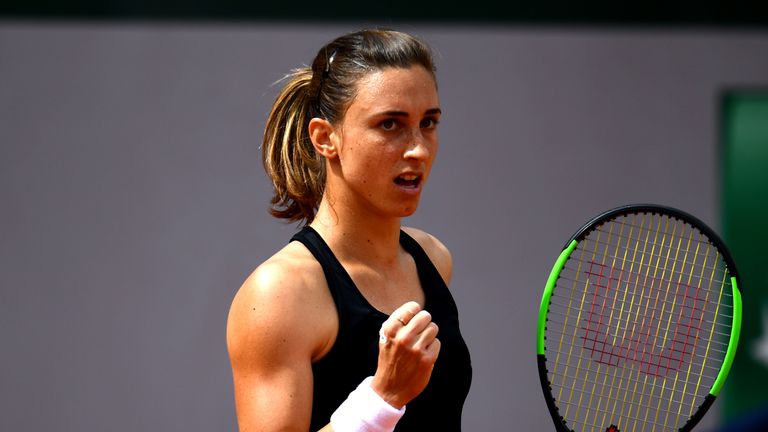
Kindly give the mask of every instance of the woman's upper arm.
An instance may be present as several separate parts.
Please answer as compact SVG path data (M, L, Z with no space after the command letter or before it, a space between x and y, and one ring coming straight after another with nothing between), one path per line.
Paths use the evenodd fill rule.
M236 409L240 431L307 431L310 423L312 400L312 356L317 344L317 333L311 331L312 317L307 315L300 295L304 283L298 272L288 271L279 263L267 263L259 267L245 282L233 300L227 323L227 345L232 366Z

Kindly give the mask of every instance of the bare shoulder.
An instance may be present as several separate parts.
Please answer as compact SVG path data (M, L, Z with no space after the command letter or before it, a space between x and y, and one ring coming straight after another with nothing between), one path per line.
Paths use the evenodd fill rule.
M437 237L422 230L410 227L403 227L403 230L417 241L424 250L443 278L447 285L450 283L453 264L451 252Z
M322 275L322 270L319 264L303 246L296 242L292 242L257 267L246 279L235 297L233 303L246 302L257 300L278 306L283 302L291 303L297 301L317 284L317 276Z
M321 266L303 245L297 242L292 242L261 264L247 277L232 301L227 324L227 344L234 361L241 350L253 354L252 347L257 346L271 347L264 354L280 354L276 348L288 341L293 342L288 345L298 350L307 349L312 356L321 348L323 335L319 330L327 327L320 325L328 315L322 313L326 306L334 307L327 289ZM297 352L282 354L295 355L302 355Z

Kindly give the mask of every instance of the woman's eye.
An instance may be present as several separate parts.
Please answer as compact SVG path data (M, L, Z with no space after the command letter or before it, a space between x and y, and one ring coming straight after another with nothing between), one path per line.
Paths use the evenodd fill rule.
M386 119L388 120L384 120L381 124L381 127L385 130L391 130L395 129L396 125L396 121L392 119Z
M439 122L436 119L432 118L426 118L422 120L421 119L420 126L422 128L432 128L436 127Z

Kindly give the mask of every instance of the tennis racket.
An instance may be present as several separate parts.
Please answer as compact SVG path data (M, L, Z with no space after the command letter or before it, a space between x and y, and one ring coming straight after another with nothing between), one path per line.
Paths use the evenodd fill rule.
M701 419L720 392L733 361L739 336L741 320L741 297L734 263L722 240L700 220L680 210L654 205L629 205L610 210L589 221L566 244L558 258L547 281L540 307L537 334L537 361L542 389L557 431L580 431L619 432L690 431Z

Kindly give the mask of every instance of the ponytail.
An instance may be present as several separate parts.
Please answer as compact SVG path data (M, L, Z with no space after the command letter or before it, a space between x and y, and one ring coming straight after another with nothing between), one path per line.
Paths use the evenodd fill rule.
M287 81L277 98L267 120L262 144L262 159L264 167L274 186L274 195L271 200L270 214L293 222L303 220L308 223L313 220L324 190L326 173L324 159L316 153L308 133L308 124L312 117L314 98L311 93L313 72L309 67L295 70L284 79Z

